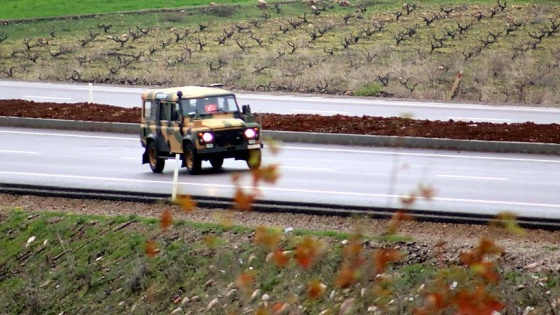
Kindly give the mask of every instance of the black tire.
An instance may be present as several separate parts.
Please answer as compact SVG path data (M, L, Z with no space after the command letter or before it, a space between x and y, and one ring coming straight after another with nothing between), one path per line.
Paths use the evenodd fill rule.
M149 145L147 150L148 152L148 158L150 167L153 173L162 173L163 170L165 165L165 159L160 158L160 152L157 150L155 142L151 141Z
M247 163L248 167L252 170L259 169L261 165L262 156L261 149L250 149L248 153Z
M214 158L210 159L210 163L214 169L220 169L222 167L224 160L223 158L217 157L218 158Z
M198 156L196 149L192 143L188 143L185 148L184 151L184 160L188 173L194 175L199 173L201 169L201 160Z

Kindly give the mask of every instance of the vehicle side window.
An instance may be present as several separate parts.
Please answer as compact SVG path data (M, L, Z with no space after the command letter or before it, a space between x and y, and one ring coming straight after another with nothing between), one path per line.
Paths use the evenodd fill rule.
M180 116L179 113L180 109L179 108L179 104L177 103L172 103L171 106L171 120L174 121L179 121Z
M170 120L171 116L171 104L167 103L160 103L160 113L159 120Z
M155 118L152 111L152 105L151 101L147 100L148 101L144 101L143 110L144 118L147 119L151 119Z

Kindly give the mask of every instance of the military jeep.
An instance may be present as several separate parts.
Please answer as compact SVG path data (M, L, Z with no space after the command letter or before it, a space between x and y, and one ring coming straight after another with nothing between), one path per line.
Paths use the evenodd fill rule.
M154 173L162 173L167 159L174 158L179 154L183 165L190 174L198 174L201 170L202 161L209 161L213 169L220 169L225 158L232 158L238 160L245 160L250 169L260 168L262 143L261 138L261 126L254 121L249 105L243 105L241 111L233 93L218 87L184 86L170 88L145 90L141 93L142 103L140 134L142 146L146 149L142 157L142 164L148 163Z

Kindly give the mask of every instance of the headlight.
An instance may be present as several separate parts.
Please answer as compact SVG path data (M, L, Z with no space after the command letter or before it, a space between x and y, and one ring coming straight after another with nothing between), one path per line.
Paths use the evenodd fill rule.
M198 135L198 136L200 140L201 144L212 143L214 139L214 137L212 133L210 132L200 132Z
M247 139L257 139L259 135L258 132L258 128L250 128L245 130L244 134Z

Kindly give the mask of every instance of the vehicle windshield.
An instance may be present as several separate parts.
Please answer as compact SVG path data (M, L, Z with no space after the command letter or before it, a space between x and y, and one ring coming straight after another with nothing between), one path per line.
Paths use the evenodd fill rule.
M184 115L187 116L196 114L196 113L202 116L210 116L214 114L225 113L235 113L239 112L239 111L235 97L232 95L227 95L223 96L219 96L202 98L190 99L185 99L181 100L181 107Z

